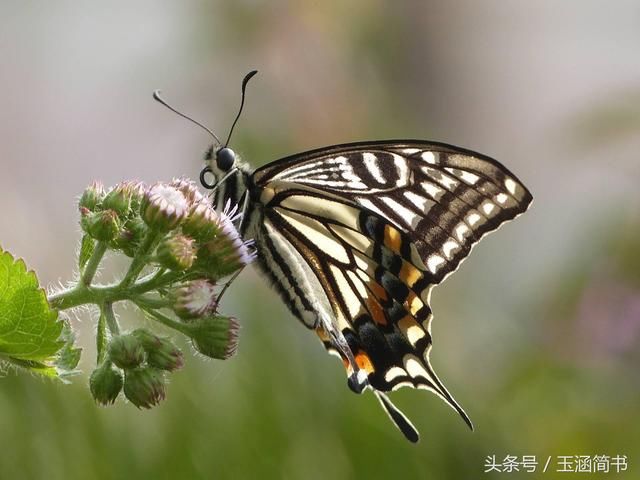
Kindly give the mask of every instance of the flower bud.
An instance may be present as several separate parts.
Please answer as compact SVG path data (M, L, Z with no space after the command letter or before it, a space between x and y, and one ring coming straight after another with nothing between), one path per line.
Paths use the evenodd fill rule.
M130 369L139 366L145 359L145 351L140 341L132 334L114 336L109 343L108 352L110 360L117 366L124 369Z
M185 320L204 316L214 311L217 304L217 298L215 290L215 284L207 280L202 279L189 282L173 290L171 295L174 300L172 308L179 317Z
M184 364L184 357L181 351L167 338L157 336L145 329L138 329L131 333L140 341L144 348L147 355L147 365L163 370L172 371L182 368Z
M93 214L88 208L80 206L82 207L79 207L80 215L80 225L82 229L85 233L88 233L91 218L93 217Z
M217 214L210 204L203 201L192 204L186 218L182 224L182 231L199 242L205 242L214 238L220 230L217 221Z
M204 200L204 196L200 192L196 184L192 180L185 178L174 178L169 185L175 188L181 192L185 197L189 205L197 204Z
M89 384L91 393L97 403L101 405L106 406L114 403L122 388L123 384L123 379L121 373L112 367L110 363L106 362L91 373Z
M201 265L204 271L214 272L219 278L230 274L250 263L255 259L255 253L249 249L253 242L242 239L233 222L240 216L236 215L237 205L231 209L228 202L222 214L217 214L216 223L219 230L216 236L212 239L203 244L198 253L198 257L202 259Z
M189 269L193 264L196 258L196 251L194 245L194 240L183 235L172 235L164 239L159 245L157 249L156 256L159 263L164 267L174 271L181 271Z
M236 353L238 343L239 323L234 317L205 317L197 320L190 324L190 335L194 348L203 355L213 358L220 359L228 359Z
M131 190L129 182L123 182L111 189L106 195L102 203L103 209L111 209L123 217L128 215L131 207Z
M165 398L165 380L163 372L155 368L146 367L130 369L125 371L124 392L126 398L138 408L150 408L156 405Z
M141 207L141 211L142 217L147 225L151 228L160 231L169 231L177 227L187 215L187 201L182 193L174 187L161 183L157 183L146 191Z
M86 188L81 197L79 201L79 207L87 209L93 212L103 199L105 195L104 187L102 183L97 181L94 181Z
M118 235L120 227L120 221L116 212L112 210L106 210L98 212L92 213L86 218L86 231L91 237L99 241L111 241Z
M147 230L146 224L138 217L130 217L124 224L117 237L111 243L112 248L121 250L126 256L133 257L135 254L137 249L141 243Z
M145 196L146 188L145 184L142 182L132 181L134 182L129 182L129 188L131 204L131 208L132 212L136 213L140 212L141 205Z

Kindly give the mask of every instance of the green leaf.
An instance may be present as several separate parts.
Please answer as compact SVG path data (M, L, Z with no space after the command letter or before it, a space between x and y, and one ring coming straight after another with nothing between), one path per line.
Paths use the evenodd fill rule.
M68 376L77 373L76 368L80 360L82 349L74 347L75 339L75 335L69 324L66 322L62 322L64 324L60 338L65 343L58 353L55 360L55 366L61 376Z
M85 234L82 239L78 261L80 270L82 271L95 250L95 240L87 234Z
M0 362L4 362L10 365L16 366L30 371L46 377L54 378L58 377L58 373L55 367L44 363L28 360L22 360L14 358L8 357L4 357L0 356Z
M23 260L14 260L13 256L0 248L0 359L47 376L55 376L53 365L56 354L65 343L59 340L64 324L57 319L58 313L49 307L44 291L40 287L35 273L27 270Z

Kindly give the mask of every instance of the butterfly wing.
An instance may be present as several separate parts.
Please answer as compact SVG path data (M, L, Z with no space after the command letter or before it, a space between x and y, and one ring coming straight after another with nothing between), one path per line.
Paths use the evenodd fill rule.
M429 360L431 345L430 329L432 316L429 301L431 289L458 266L481 236L523 212L531 201L531 195L513 175L498 163L479 154L440 144L410 141L347 144L289 157L257 170L253 176L254 190L259 195L264 221L262 234L256 236L258 248L266 254L264 266L281 290L291 296L290 308L301 318L314 310L321 312L317 319L308 315L304 323L315 329L327 349L342 358L350 378L350 386L357 392L368 386L372 388L391 417L408 438L416 440L418 435L406 418L380 393L406 386L431 390L458 412L471 427L469 419L435 374ZM296 254L294 271L285 272L274 262L273 251ZM303 286L310 279L313 287ZM364 371L364 381L358 375Z
M258 169L253 176L256 184L261 185L275 181L291 182L332 193L381 215L401 230L408 233L433 276L432 281L438 283L455 270L482 236L496 229L503 223L526 211L532 200L531 194L513 174L498 162L481 154L445 144L412 140L386 141L345 144L291 156Z

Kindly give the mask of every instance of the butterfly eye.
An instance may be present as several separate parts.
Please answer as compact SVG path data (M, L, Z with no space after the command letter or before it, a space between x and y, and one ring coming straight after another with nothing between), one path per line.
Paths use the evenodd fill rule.
M226 147L219 150L216 154L216 164L219 169L224 172L228 171L234 166L236 158L235 152L229 148Z

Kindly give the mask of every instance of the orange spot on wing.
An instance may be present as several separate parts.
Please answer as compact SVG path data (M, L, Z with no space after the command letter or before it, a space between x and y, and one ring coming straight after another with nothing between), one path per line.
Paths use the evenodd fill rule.
M384 242L385 246L395 253L399 253L402 242L400 232L396 229L388 225L385 225L384 234Z
M360 369L365 370L369 374L373 372L374 368L372 363L369 357L366 353L361 350L355 355L355 359L356 363Z
M387 300L388 296L386 291L381 285L374 281L370 281L367 285L370 289L376 298L382 300Z
M365 301L372 318L375 323L381 325L387 325L387 320L383 309L379 302L375 298L371 297L367 297Z
M409 262L403 261L401 269L399 273L399 279L408 286L411 287L419 280L423 277L422 272L416 268Z

